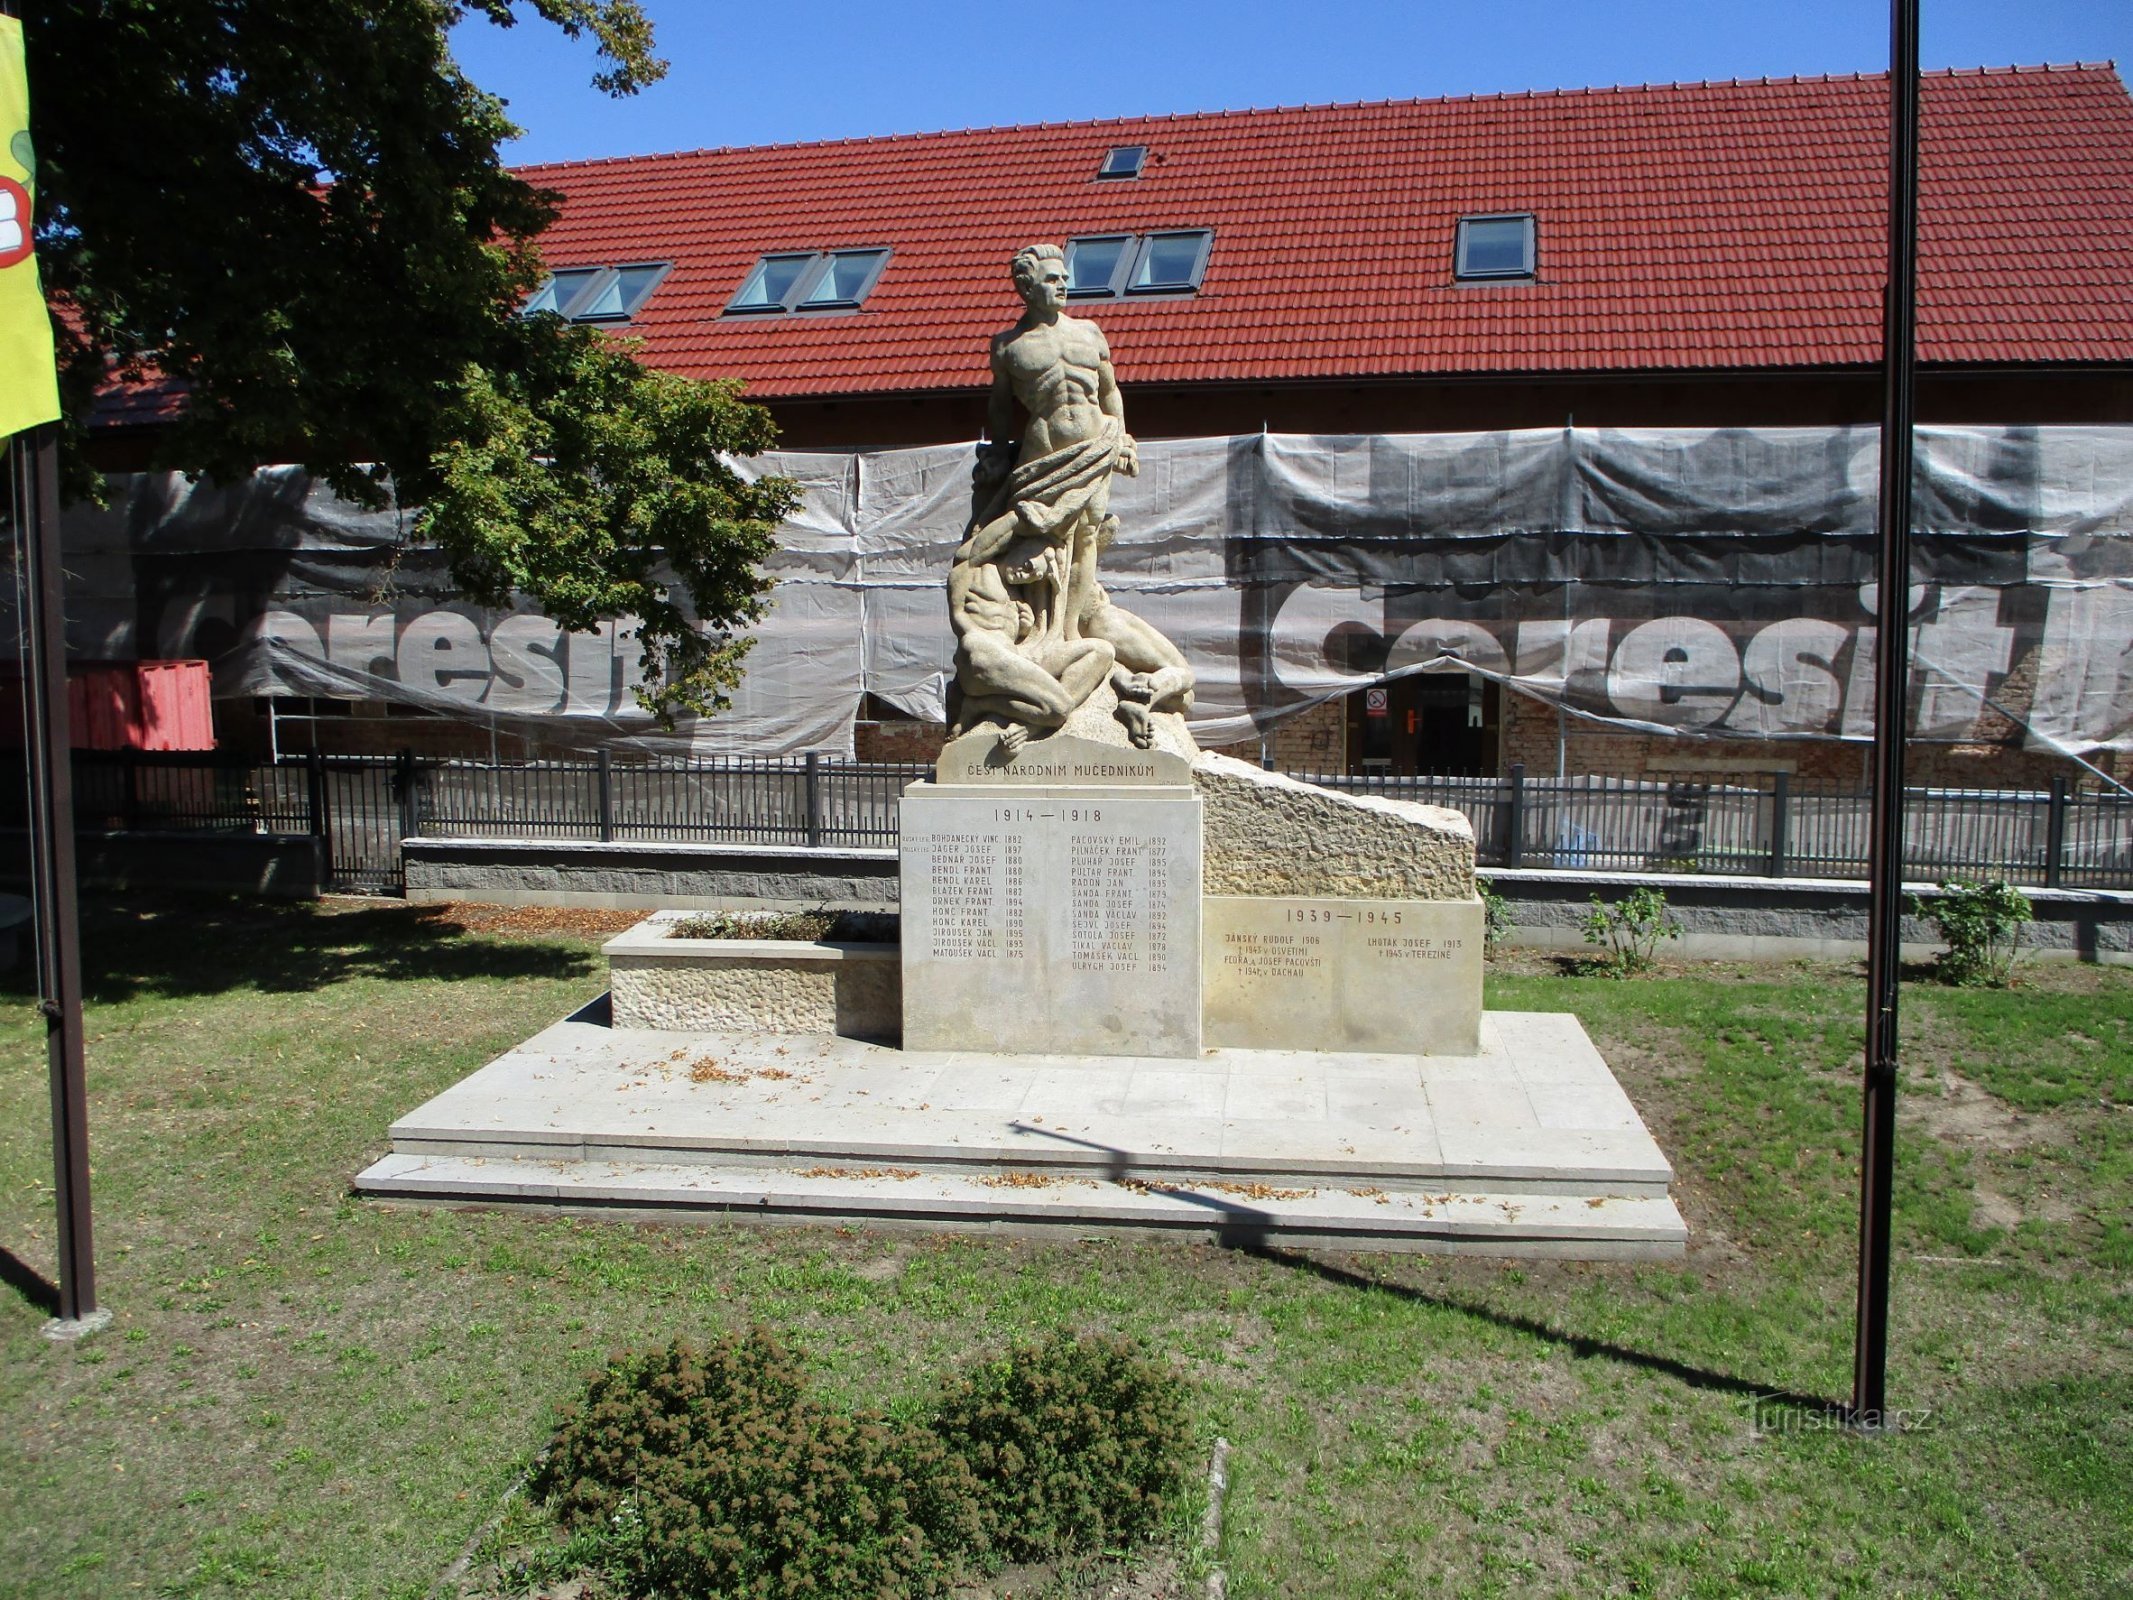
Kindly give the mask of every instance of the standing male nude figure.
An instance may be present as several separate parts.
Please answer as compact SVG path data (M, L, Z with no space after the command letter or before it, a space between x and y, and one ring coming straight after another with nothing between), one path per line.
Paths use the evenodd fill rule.
M1096 576L1096 555L1117 529L1107 507L1111 472L1138 473L1137 450L1129 434L1107 342L1095 324L1065 315L1067 272L1059 247L1042 244L1017 253L1013 277L1027 308L1021 320L991 343L990 445L981 456L975 476L973 529L957 552L948 585L951 621L959 639L960 724L990 714L1010 723L1002 743L1018 749L1030 728L1054 730L1110 675L1132 743L1145 747L1152 741L1148 712L1189 710L1194 676L1177 649L1148 623L1112 605ZM1012 464L1004 458L1019 407L1029 418Z

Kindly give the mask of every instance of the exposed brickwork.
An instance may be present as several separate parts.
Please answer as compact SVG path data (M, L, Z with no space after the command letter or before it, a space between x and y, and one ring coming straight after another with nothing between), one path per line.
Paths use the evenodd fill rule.
M945 742L945 726L939 723L910 720L861 720L854 724L854 753L857 760L865 762L931 762L937 759Z
M1347 714L1345 701L1336 699L1281 721L1274 730L1273 751L1277 770L1302 773L1347 771Z

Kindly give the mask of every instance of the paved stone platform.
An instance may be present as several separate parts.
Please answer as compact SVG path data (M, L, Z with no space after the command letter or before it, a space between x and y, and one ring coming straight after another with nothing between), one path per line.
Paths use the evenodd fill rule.
M390 1153L355 1180L360 1192L388 1199L726 1214L758 1219L1092 1234L1122 1228L1304 1245L1591 1257L1679 1255L1686 1230L1668 1194L1672 1170L1576 1019L1564 1013L1486 1013L1478 1057L1427 1057L1214 1049L1197 1059L909 1052L837 1036L692 1033L612 1028L599 1006L547 1029L398 1121Z

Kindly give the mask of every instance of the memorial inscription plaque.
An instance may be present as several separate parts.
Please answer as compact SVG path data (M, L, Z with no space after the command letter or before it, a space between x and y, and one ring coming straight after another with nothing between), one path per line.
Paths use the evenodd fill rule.
M920 783L905 792L901 815L905 1048L1195 1057L1201 1051L1200 800L1189 790L1019 786L997 790Z
M1364 900L1305 897L1208 896L1204 904L1206 1042L1211 1046L1470 1056L1478 1052L1481 1003L1482 909L1479 901Z

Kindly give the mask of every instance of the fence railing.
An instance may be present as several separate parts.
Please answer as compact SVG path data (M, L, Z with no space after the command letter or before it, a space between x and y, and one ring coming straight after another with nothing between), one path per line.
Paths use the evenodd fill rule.
M76 752L73 772L77 826L90 831L316 834L337 887L392 890L403 882L399 842L404 837L475 837L624 842L721 842L796 847L894 847L901 790L931 770L926 764L859 763L830 758L621 762L609 758L513 763L400 756L291 756L274 762L138 752ZM1866 874L1870 798L1863 789L1794 779L1533 779L1515 765L1505 776L1298 774L1329 788L1452 807L1470 818L1484 866L1858 879ZM1912 788L1906 791L1906 876L1990 878L2041 886L2133 888L2133 798L2108 788L2076 788L2060 781L2043 790ZM26 825L19 757L13 780L0 779L0 827Z
M1861 788L1778 775L1758 783L1727 779L1630 780L1594 777L1531 779L1516 765L1503 777L1299 774L1325 787L1450 807L1466 814L1475 831L1479 861L1492 866L1854 879L1867 875L1871 795ZM2057 779L2044 791L1907 787L1905 797L1905 876L1912 879L1991 878L2047 887L2133 888L2133 797L2102 787L2077 789Z
M500 764L454 761L422 766L419 825L409 832L427 837L544 837L604 841L716 841L803 846L894 847L897 841L897 801L905 786L930 772L930 765L847 762L813 755L797 760L710 760L646 763L615 763L604 754L585 761Z

